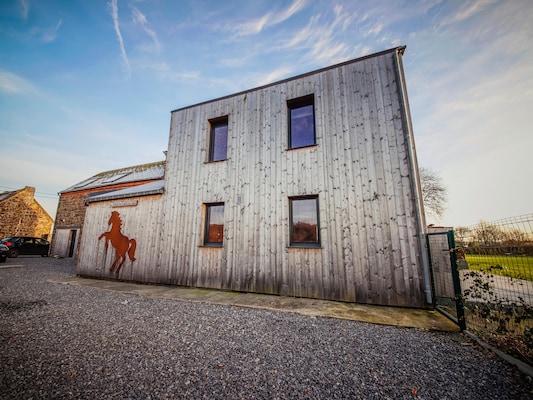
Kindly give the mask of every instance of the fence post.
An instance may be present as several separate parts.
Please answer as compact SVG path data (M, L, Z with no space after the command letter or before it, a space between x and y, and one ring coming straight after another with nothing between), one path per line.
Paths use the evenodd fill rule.
M437 298L435 286L435 282L433 268L432 256L431 254L429 234L427 232L425 236L426 240L426 246L428 258L428 263L430 275L431 283L432 300L434 301L432 303L436 308L437 304Z
M456 248L453 229L447 232L448 243L450 252L450 260L453 283L454 287L454 291L458 324L461 330L462 331L466 330L466 323L463 300L462 297L461 285L459 273L457 266L457 259Z

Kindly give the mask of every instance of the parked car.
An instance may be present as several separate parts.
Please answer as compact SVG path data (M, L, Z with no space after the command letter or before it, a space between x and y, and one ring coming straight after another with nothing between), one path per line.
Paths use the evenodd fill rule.
M9 252L9 248L6 246L2 244L0 244L0 263L6 262Z
M51 243L46 240L40 238L16 236L2 239L0 243L3 244L9 248L9 257L14 258L20 255L40 255L44 257L48 256L50 244Z

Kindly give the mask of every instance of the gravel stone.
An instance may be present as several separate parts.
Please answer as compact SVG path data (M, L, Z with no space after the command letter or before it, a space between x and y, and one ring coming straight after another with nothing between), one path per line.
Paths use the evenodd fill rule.
M152 298L54 282L49 280L75 275L75 260L19 256L0 265L0 399L11 399L532 399L533 394L532 382L515 368L461 334L377 325L329 318L318 318L283 312Z

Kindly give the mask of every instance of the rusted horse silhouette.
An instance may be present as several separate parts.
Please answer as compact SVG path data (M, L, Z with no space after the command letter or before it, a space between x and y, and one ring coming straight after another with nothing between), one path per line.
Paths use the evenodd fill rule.
M105 238L105 248L107 253L109 241L115 249L115 259L109 271L113 272L118 261L121 257L122 260L118 266L116 273L118 274L126 259L126 252L132 262L136 260L134 256L136 248L136 243L135 239L130 239L121 233L122 221L120 215L117 211L112 211L110 219L109 217L108 225L112 225L111 229L107 232L104 233L99 236L98 240Z

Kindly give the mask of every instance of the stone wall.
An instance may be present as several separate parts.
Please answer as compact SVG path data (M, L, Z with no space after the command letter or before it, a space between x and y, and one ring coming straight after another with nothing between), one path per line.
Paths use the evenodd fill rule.
M27 186L23 189L13 192L2 201L0 201L0 238L12 236L30 236L50 239L53 222L52 218L34 198L35 188Z
M83 225L85 214L85 200L90 192L88 191L80 191L78 192L73 192L61 194L56 216L56 228L79 227Z

